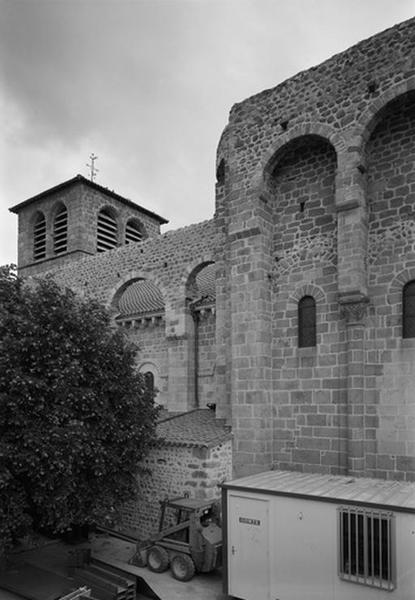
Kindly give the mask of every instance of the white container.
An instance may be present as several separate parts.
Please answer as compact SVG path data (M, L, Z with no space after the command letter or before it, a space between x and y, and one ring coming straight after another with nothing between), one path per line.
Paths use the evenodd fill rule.
M223 484L225 590L228 595L247 600L415 600L415 484L402 482L278 471L269 471Z

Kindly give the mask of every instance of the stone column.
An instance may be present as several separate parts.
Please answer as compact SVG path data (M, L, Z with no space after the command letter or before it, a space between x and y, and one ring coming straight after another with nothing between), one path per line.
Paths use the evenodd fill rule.
M170 317L166 332L168 351L168 411L183 412L196 408L195 404L196 400L195 395L195 329L193 317L188 307L182 307L180 313L173 319Z
M365 185L364 168L361 163L360 157L357 152L347 152L339 157L338 173L336 177L336 206L338 217L338 286L339 294L367 294L367 275L366 262L368 229L365 193Z
M230 269L231 325L231 388L232 424L234 435L234 470L236 476L270 469L272 462L273 423L272 418L272 355L271 351L272 333L271 289L272 253L272 220L271 211L266 199L257 188L241 192L233 208L233 217L230 222L228 240Z
M215 261L217 272L216 282L216 318L215 322L216 358L215 370L216 410L216 414L217 418L225 419L227 425L232 425L232 415L230 393L230 370L231 360L230 337L231 318L230 303L230 287L229 266L224 258L219 256Z
M350 475L363 476L365 471L365 445L366 441L365 428L365 350L364 346L365 326L365 316L369 299L365 296L357 294L353 295L344 295L340 297L342 315L346 320L347 342L347 462L347 470Z
M218 167L215 194L215 202L216 208L214 217L217 235L215 255L216 275L216 329L215 333L216 349L215 379L216 405L216 417L224 420L228 426L232 426L232 410L230 393L231 353L231 334L230 277L229 246L227 242L227 237L229 225L229 207L233 201L235 194L232 190L230 178L229 159L231 152L229 145L229 139L232 130L227 126L222 136L218 151L217 163Z
M363 475L365 470L365 385L364 381L365 359L365 350L364 343L365 325L364 318L368 302L367 291L367 241L368 231L365 186L365 168L360 154L358 141L350 137L346 151L338 157L338 173L336 179L336 206L338 214L338 288L341 313L346 323L347 385L346 397L347 425L347 467L350 474Z

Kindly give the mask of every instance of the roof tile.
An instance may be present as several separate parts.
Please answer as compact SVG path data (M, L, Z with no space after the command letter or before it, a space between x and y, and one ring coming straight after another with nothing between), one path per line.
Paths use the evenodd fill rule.
M196 409L191 411L177 415L170 416L160 421L157 427L157 437L162 439L164 443L175 445L194 446L201 446L210 447L231 438L231 434L229 430L225 425L224 420L216 418L214 410L208 409Z

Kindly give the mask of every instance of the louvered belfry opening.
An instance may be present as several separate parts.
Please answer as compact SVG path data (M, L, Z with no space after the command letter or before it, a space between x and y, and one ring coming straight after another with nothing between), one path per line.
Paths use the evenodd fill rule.
M402 316L402 324L403 328L402 332L403 338L415 338L415 279L406 284L403 289L402 308L403 315Z
M68 233L68 215L66 207L63 205L59 207L59 208L55 216L54 223L54 236L53 234L54 252L56 254L61 254L67 251Z
M35 220L34 227L34 235L33 239L34 243L33 252L34 256L34 260L40 260L46 257L46 221L45 217L42 213L38 213Z
M97 232L97 252L104 252L117 247L117 224L116 220L107 209L103 209L98 213Z
M129 220L126 225L125 236L125 245L142 241L143 235L139 223L133 220Z

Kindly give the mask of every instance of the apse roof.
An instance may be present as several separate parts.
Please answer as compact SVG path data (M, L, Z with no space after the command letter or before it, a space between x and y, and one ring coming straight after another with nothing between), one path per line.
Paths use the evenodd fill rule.
M196 276L196 285L198 293L200 299L198 303L202 304L211 302L215 302L216 293L215 289L216 271L215 264L209 264L200 271Z
M119 301L119 316L131 316L137 314L160 312L164 311L164 301L161 293L158 287L152 282L148 280L141 280L135 282L126 288Z
M186 446L194 446L211 447L231 438L231 434L229 428L225 427L224 420L217 419L214 410L206 409L197 409L184 413L178 415L170 416L160 421L157 426L157 437L166 444Z
M125 317L142 314L162 312L164 309L164 301L161 292L157 286L149 280L139 280L128 286L119 301L119 317ZM197 274L195 279L196 285L196 294L199 299L196 305L203 305L215 302L215 264L210 264L205 267Z

